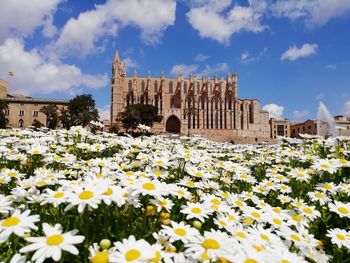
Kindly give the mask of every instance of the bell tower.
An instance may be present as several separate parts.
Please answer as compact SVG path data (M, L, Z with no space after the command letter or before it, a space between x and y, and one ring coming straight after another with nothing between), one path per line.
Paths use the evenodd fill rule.
M126 71L125 65L120 59L118 50L116 50L114 58L112 65L111 91L111 124L113 124L117 122L118 113L123 111L124 110L123 103L123 87L125 87L125 83Z

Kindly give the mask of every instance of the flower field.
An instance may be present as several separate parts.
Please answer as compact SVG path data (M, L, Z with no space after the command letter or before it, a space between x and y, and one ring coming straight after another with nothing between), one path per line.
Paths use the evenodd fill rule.
M104 133L92 134L79 127L74 127L70 130L41 131L25 130L0 130L0 262L131 262L236 262L252 263L259 262L350 262L350 138L339 137L325 140L317 137L306 136L301 139L285 139L274 145L238 145L214 143L201 138L171 137L157 136L133 138Z

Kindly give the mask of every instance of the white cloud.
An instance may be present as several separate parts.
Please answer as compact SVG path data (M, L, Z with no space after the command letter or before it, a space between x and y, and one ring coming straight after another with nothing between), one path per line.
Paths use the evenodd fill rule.
M326 68L330 70L336 70L337 69L337 65L333 64L329 64L331 65L327 65Z
M134 68L138 67L138 66L137 62L130 57L125 57L127 58L123 59L124 64L125 62L126 68Z
M108 84L108 80L107 75L99 75L95 76L82 73L80 69L73 65L52 62L47 60L41 56L37 49L26 51L22 42L17 39L8 39L0 47L0 75L4 75L9 71L13 71L14 75L10 79L11 88L10 93L19 93L27 95L30 95L37 92L45 94L57 91L73 93L80 87L95 88L99 88Z
M350 117L350 100L348 101L344 104L344 115Z
M307 116L309 115L309 111L308 110L304 110L298 111L300 110L297 110L293 111L293 120L297 122L304 121Z
M227 63L221 62L223 63L218 63L213 66L207 65L205 65L201 67L197 64L185 65L187 64L181 64L175 65L172 67L171 74L176 75L180 74L181 73L185 76L192 74L199 77L204 76L209 76L211 75L229 72L229 67Z
M198 62L202 62L210 58L211 57L206 55L200 54L198 54L195 58L194 60Z
M251 0L251 6L246 7L237 5L227 11L224 10L229 8L231 4L231 1L203 1L199 0L197 1L191 1L196 3L187 14L187 18L194 29L198 31L201 37L213 39L221 43L228 43L232 35L243 30L251 32L262 32L266 27L260 23L262 12L258 9L252 8L256 6Z
M99 112L99 116L101 121L108 119L110 119L110 104L107 104L107 105L100 107L97 108Z
M227 63L217 63L212 67L208 65L205 65L204 69L197 73L198 76L209 76L218 73L227 73L229 71L229 67Z
M44 36L51 37L55 33L56 29L52 22L52 17L55 12L58 5L63 0L32 0L28 1L16 0L1 0L0 17L0 43L11 37L23 38L32 35L35 30L39 27L43 27Z
M269 117L272 118L279 119L283 119L283 115L284 107L276 104L267 104L261 109L268 111L269 113Z
M104 5L96 5L94 9L86 12L80 13L77 18L72 18L66 23L58 40L54 47L55 50L64 54L72 52L78 52L83 56L88 54L96 49L96 45L107 36L116 36L119 28L131 25L140 29L142 39L147 43L156 43L160 38L164 30L169 26L174 24L175 20L176 0L108 0Z
M174 65L171 70L171 74L176 75L180 74L181 73L185 76L187 76L192 73L193 74L198 70L199 66L200 65L195 64L189 65L181 64L177 64L179 65Z
M321 26L329 22L331 19L345 15L350 13L350 0L279 0L274 3L270 5L272 13L276 16L287 17L292 20L301 19L305 19L306 23L309 27Z
M289 48L289 49L282 54L281 59L282 60L287 60L294 61L300 58L311 56L317 52L318 46L317 44L304 44L301 48L297 48L295 45L290 47Z
M267 52L267 48L265 47L260 53L255 56L251 56L251 54L247 51L245 51L245 52L241 54L241 63L246 64L248 64L252 62L260 60L261 57Z

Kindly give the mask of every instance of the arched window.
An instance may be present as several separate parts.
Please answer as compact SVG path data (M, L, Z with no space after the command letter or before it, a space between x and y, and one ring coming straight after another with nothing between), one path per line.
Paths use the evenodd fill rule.
M128 83L128 92L132 92L132 82L131 79Z
M169 93L173 93L173 83L171 80L169 83Z
M211 94L212 92L212 85L213 84L209 83L209 88Z
M24 124L24 123L23 119L20 119L19 122L18 126L21 128L23 128Z
M187 82L184 82L184 93L187 93Z
M145 90L145 83L143 80L141 83L141 92L143 93Z
M158 92L158 84L156 80L154 83L154 93Z
M199 82L196 82L197 94L201 93L200 92L200 87Z

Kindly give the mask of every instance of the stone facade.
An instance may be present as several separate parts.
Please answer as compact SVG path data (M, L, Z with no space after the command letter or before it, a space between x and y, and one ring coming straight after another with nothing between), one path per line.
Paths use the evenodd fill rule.
M48 99L34 98L29 97L22 95L13 94L9 94L9 86L6 81L0 80L0 99L6 101L9 109L5 110L5 115L8 128L25 128L32 125L35 121L39 121L41 123L46 127L46 115L40 112L41 108L46 105L52 104L56 105L60 107L64 107L68 105L69 100Z
M270 119L271 133L271 138L277 138L277 136L288 137L290 137L290 122L288 119L280 120L273 118Z
M237 89L238 79L236 74L228 74L226 79L215 76L213 80L206 77L199 79L192 76L185 78L181 74L174 78L167 78L162 74L158 77L140 77L135 70L133 76L126 76L125 66L120 59L118 52L116 52L112 67L111 117L111 126L118 121L118 114L124 111L127 105L142 103L155 105L163 117L162 123L154 123L152 129L154 133L173 132L183 134L199 135L220 141L231 141L236 143L247 142L256 142L267 141L271 139L271 131L268 112L261 109L257 99L238 99Z

